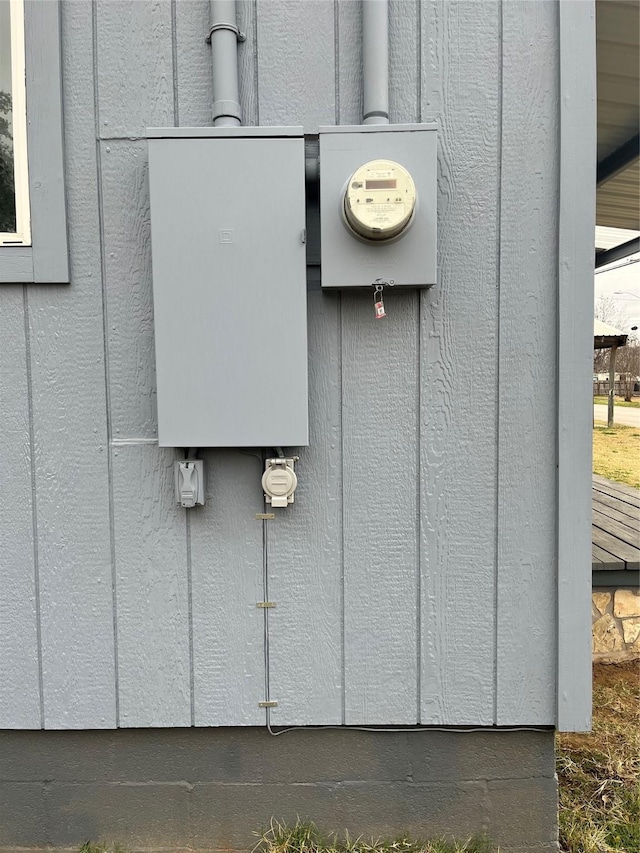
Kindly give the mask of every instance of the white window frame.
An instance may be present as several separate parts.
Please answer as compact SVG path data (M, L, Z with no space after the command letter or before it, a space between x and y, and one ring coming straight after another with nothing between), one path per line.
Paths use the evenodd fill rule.
M13 143L14 175L14 184L16 215L16 232L0 232L0 245L8 245L31 246L29 182L28 168L25 57L24 18L24 0L9 0L10 19L11 69L11 90L12 110L11 119Z

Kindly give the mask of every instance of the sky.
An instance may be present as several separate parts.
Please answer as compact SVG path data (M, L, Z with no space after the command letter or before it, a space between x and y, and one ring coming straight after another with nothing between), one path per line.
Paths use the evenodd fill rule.
M596 302L601 295L612 299L618 312L628 325L620 331L629 332L632 325L640 326L640 252L625 259L599 269L596 273L594 279L594 295ZM640 232L606 228L596 228L596 246L603 248L607 248L640 236Z

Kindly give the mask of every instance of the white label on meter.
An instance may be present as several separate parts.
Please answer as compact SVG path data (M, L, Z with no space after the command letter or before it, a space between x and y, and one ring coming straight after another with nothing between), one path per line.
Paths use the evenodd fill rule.
M383 159L368 162L357 169L350 178L345 193L343 202L345 219L350 229L359 237L372 241L383 241L396 238L406 230L412 221L416 205L417 195L414 182L408 171L398 163Z

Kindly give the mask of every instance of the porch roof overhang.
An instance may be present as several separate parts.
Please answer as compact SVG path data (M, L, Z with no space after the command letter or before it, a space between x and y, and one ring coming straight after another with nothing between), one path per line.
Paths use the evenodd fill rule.
M627 344L628 335L594 318L594 349L599 349L623 346Z
M597 114L597 156L596 225L640 231L640 111L639 107L640 77L639 35L640 31L640 4L635 0L596 0ZM596 268L640 251L640 241L635 239L606 251L596 246Z

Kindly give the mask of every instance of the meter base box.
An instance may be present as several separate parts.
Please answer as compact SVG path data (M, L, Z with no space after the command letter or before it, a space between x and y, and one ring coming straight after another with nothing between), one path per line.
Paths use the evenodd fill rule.
M321 127L319 131L320 149L321 269L322 289L370 288L376 279L392 280L396 287L426 288L436 284L437 182L437 126L426 124ZM392 243L370 242L359 239L350 232L342 216L343 199L349 178L364 163L381 159L395 161L408 170L416 186L418 200L413 222L405 234Z
M185 128L148 130L149 168L159 445L175 447L254 447L303 446L308 444L308 422L305 228L305 168L303 128Z

